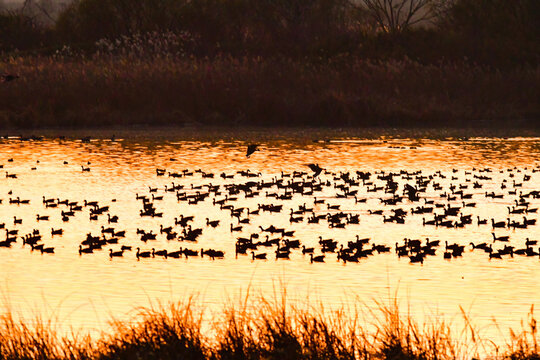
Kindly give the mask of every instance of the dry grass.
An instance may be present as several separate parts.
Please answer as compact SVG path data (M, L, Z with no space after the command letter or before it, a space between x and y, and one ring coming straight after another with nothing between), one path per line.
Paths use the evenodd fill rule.
M391 60L378 62L349 57L316 63L295 60L227 57L209 59L157 57L137 59L109 55L93 58L11 58L0 63L3 72L19 74L21 78L12 82L0 84L0 126L27 128L54 126L75 127L120 126L138 124L163 125L181 125L186 124L240 126L251 125L274 126L345 126L452 127L535 126L540 116L538 98L540 94L540 68L523 68L501 72L482 67L460 64L422 65L416 62Z
M253 299L247 296L236 305L228 305L219 316L212 316L208 326L203 326L203 317L191 299L183 303L139 309L132 321L112 321L111 331L96 340L86 336L59 336L52 321L37 320L30 323L14 319L9 313L0 317L0 359L252 359L397 359L440 360L449 359L474 359L488 356L494 359L539 359L538 335L532 307L521 332L512 332L508 344L498 346L481 334L473 325L468 315L463 311L464 331L455 333L455 326L444 320L436 320L420 325L409 314L403 315L396 300L387 305L379 303L375 309L353 314L344 309L334 312L327 312L320 306L308 310L287 304L286 292L278 297ZM360 315L368 316L372 323L361 326ZM203 334L202 328L208 329L208 334Z

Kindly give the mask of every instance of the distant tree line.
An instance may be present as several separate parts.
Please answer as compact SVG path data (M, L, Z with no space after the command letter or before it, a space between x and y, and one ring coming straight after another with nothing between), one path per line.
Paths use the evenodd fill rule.
M503 67L538 63L540 52L540 0L256 0L75 0L58 8L49 0L26 0L22 8L0 10L0 52L6 54L17 52L24 54L49 54L67 46L78 51L89 52L96 51L96 43L102 39L112 40L125 36L155 32L189 33L195 40L187 52L195 56L211 56L227 54L235 56L281 56L310 59L326 59L344 55L353 55L377 59L406 57L425 63L458 60Z

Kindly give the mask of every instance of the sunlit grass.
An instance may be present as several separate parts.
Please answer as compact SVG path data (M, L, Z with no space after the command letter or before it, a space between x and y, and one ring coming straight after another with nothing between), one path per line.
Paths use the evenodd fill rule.
M463 311L464 328L461 332L450 322L436 317L422 324L417 323L411 315L402 313L396 299L387 304L377 303L371 310L349 309L327 312L321 305L313 307L299 307L288 303L286 292L270 298L247 296L234 304L225 305L222 311L205 320L202 308L192 299L179 303L136 309L133 318L127 321L113 320L109 331L94 339L86 335L59 335L55 321L48 321L38 318L31 321L17 320L8 312L0 317L0 358L5 359L470 359L487 357L501 359L539 359L538 334L532 307L520 332L512 331L507 344L496 344L476 329L470 316Z
M22 77L13 82L0 84L0 126L8 127L85 126L118 126L138 124L161 125L216 125L239 126L249 125L350 126L490 127L496 125L531 126L540 114L537 99L539 91L540 73L539 68L523 68L502 72L479 66L459 64L423 65L413 61L393 60L377 62L351 57L315 62L275 59L221 57L209 59L157 56L137 59L130 57L106 55L89 58L15 58L4 60L0 66L5 72L18 74Z

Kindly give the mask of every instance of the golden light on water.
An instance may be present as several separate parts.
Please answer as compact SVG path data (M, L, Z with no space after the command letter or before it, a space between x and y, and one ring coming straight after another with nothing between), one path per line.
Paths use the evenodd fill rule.
M470 139L465 141L416 139L392 140L339 139L328 141L262 140L257 152L246 159L246 142L239 140L172 141L144 139L97 140L87 143L71 140L51 140L24 142L14 139L1 141L0 163L8 174L17 174L16 179L2 177L0 181L0 224L18 231L18 240L9 248L0 248L3 297L8 306L24 317L38 312L57 315L63 326L93 330L106 328L110 316L126 317L133 308L158 301L167 302L198 294L202 305L213 311L219 311L227 300L247 290L269 294L284 283L290 296L299 303L319 301L329 308L392 297L396 291L417 317L439 312L454 317L462 306L471 311L471 316L483 324L488 324L493 316L503 326L518 324L533 303L538 305L540 282L540 257L513 256L490 260L486 252L471 249L469 243L493 242L491 225L477 225L476 218L522 221L523 215L509 215L507 208L514 206L520 192L540 191L540 172L533 172L539 165L540 145L538 139ZM388 216L396 208L410 209L424 203L404 202L394 206L384 206L379 199L391 197L382 190L368 193L369 185L359 185L357 197L367 199L365 203L357 203L353 197L336 198L339 172L371 172L374 185L382 186L384 182L375 173L420 171L427 177L440 171L445 177L434 178L443 190L434 190L431 185L421 196L436 203L449 203L439 194L450 193L450 185L469 185L463 192L472 194L476 207L462 208L462 214L472 214L473 223L462 228L447 228L422 225L422 219L433 215L407 215L405 224L385 223L381 215L370 215L369 211L382 210ZM259 247L257 253L266 252L269 260L255 261L248 255L235 255L236 237L259 233L261 242L265 237L258 226L266 228L271 225L295 231L293 238L320 254L319 237L334 239L345 246L357 236L371 239L371 243L390 246L392 251L345 264L337 260L335 253L326 253L325 263L313 263L299 250L293 250L289 260L275 259L274 248ZM266 196L266 191L283 193L283 189L262 189L257 197L247 198L240 193L232 205L254 210L261 204L284 204L282 213L261 212L239 231L231 233L230 224L237 226L238 220L211 202L225 197L224 185L274 179L299 171L310 173L307 163L317 163L329 172L321 174L322 192L311 195L294 194L289 201ZM61 211L68 207L45 208L44 197L78 202L97 201L120 219L117 224L109 224L105 213L96 221L89 221L89 208L85 207L67 222L62 221ZM304 204L318 214L343 212L359 216L360 224L349 224L343 229L329 227L327 220L313 225L306 222L290 223L289 212ZM441 244L436 255L427 257L423 264L410 264L408 257L398 258L394 250L395 242L403 243L403 238L440 240ZM181 247L196 250L213 248L226 252L223 259L193 257L177 259L157 257L137 260L135 247L142 250L161 249L176 251ZM101 236L101 226L127 231L125 237L101 251L79 255L79 246L88 233ZM159 226L173 226L180 234L182 228L174 222L181 215L194 217L191 227L204 229L198 242L167 241ZM510 245L522 248L526 238L539 239L540 233L537 224L522 228L494 229L497 236L510 235ZM221 194L211 196L195 205L177 199L174 192L166 192L173 184L185 186L180 192L191 194L208 191L207 184L220 185ZM38 228L46 245L54 248L54 254L42 254L23 244L20 237ZM157 188L155 206L164 217L140 217L141 202L135 194L152 197L148 187ZM445 241L467 246L463 256L449 260L443 258ZM215 174L213 178L204 178L200 172L180 178L169 177L167 172L181 172L185 169ZM133 246L123 257L109 259L109 248L117 250L122 245ZM158 235L155 241L141 242L137 229L151 230ZM415 183L413 176L395 176L401 189L405 183ZM16 197L31 200L29 205L9 204ZM501 199L485 198L486 191L506 195ZM259 177L247 178L236 172L248 169ZM221 221L217 228L206 226L206 218ZM540 200L528 197L530 208L538 208ZM51 228L64 230L63 236L51 236ZM449 202L453 206L463 206L460 196ZM167 169L166 176L157 176L156 168ZM222 179L220 173L235 174L234 179ZM37 214L50 217L50 221L37 221ZM476 180L484 186L476 190L471 186ZM478 180L474 175L486 175L490 180ZM327 205L340 205L340 210L329 210ZM526 218L537 219L537 213L529 213ZM498 250L505 245L497 242L492 246ZM314 205L314 197L326 202ZM22 219L22 224L14 224L13 218ZM91 169L83 173L81 166ZM489 167L491 172L479 173Z

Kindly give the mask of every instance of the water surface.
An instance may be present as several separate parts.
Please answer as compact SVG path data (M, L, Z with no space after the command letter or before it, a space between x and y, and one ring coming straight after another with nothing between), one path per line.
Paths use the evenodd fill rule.
M507 208L514 206L519 194L540 189L540 172L532 172L539 167L540 143L538 138L474 138L463 140L331 138L320 141L261 138L259 151L247 159L245 155L247 143L240 138L189 140L182 138L154 139L142 136L135 139L65 140L20 141L14 138L1 141L0 163L8 174L17 174L17 179L0 177L0 223L19 232L17 241L9 248L0 248L0 270L4 300L16 313L29 318L37 313L56 316L64 326L87 330L106 329L110 317L126 318L132 309L153 303L175 301L197 293L200 305L218 312L226 301L249 289L254 293L270 294L284 285L289 296L300 304L320 302L330 309L344 305L373 304L373 299L386 301L396 294L418 319L434 314L457 317L461 305L481 327L488 327L494 317L504 333L508 326L517 327L533 304L540 305L540 258L519 256L490 259L486 252L471 249L469 243L493 242L491 225L477 225L476 218L521 221L524 215L509 215ZM339 190L333 187L340 172L349 172L356 177L356 171L370 172L375 185L385 184L376 174L420 171L425 176L445 175L432 181L441 184L442 190L435 190L430 186L419 196L433 202L462 206L461 197L449 202L439 194L451 192L450 185L469 184L463 192L471 194L476 206L462 209L460 213L473 215L473 223L462 228L446 228L422 225L422 218L432 215L407 215L405 224L385 223L382 216L368 213L381 208L387 216L396 208L408 210L423 203L404 202L395 206L384 206L379 199L392 196L383 191L367 192L369 186L357 185L358 197L367 199L366 203L356 203L353 197L337 198ZM174 192L164 192L165 186L183 185L187 194L195 194L199 185L221 185L275 179L299 170L310 174L307 163L317 163L329 172L320 175L321 181L328 182L321 193L310 195L295 194L290 201L266 197L266 191L279 193L279 189L262 189L257 197L245 198L241 193L233 206L254 209L260 204L284 204L282 213L253 215L240 232L230 233L230 224L238 225L236 218L212 203L212 198L223 199L225 194L211 196L196 205L177 200ZM326 254L325 263L310 263L309 257L294 249L289 260L275 260L273 248L260 248L256 251L269 253L267 261L252 261L250 255L235 256L235 240L257 232L271 225L296 231L293 238L320 254L318 237L331 238L345 245L357 236L392 247L391 253L376 254L357 263L340 263L333 252ZM224 259L199 258L165 259L160 257L136 260L135 250L111 261L107 249L80 256L78 250L87 233L101 236L101 226L127 231L126 237L110 247L116 250L123 244L144 250L157 249L177 250L181 246L196 250L214 248L225 252ZM289 211L303 204L320 214L339 212L327 208L327 204L340 205L340 211L360 216L360 224L351 224L342 229L330 228L325 220L315 224L290 222ZM65 223L59 213L68 207L45 208L42 197L83 202L97 201L120 219L117 224L108 224L106 214L97 221L89 221L89 206ZM442 247L422 264L410 263L409 258L398 258L393 249L396 242L402 243L404 238L440 240ZM169 241L160 232L160 225L181 229L173 220L181 215L194 217L192 228L203 228L203 233L196 243ZM496 236L510 235L510 245L522 249L526 238L540 239L537 223L525 229L495 229ZM136 194L150 196L149 187L158 189L155 195L165 199L153 202L163 218L140 217L141 201L136 200ZM45 244L55 248L55 254L42 254L23 245L20 237L38 228ZM467 245L463 256L449 260L443 258L445 242ZM214 178L204 178L201 172L183 178L170 178L167 172L180 172L184 169L215 174ZM135 232L139 228L158 233L157 240L144 243ZM472 189L475 174L488 176L490 180L479 180L483 188ZM217 228L206 227L206 217L221 221ZM261 176L253 178L242 177L237 171L248 170ZM9 204L16 197L31 200L29 205ZM415 181L397 176L400 194L404 184ZM485 192L504 194L502 199L485 198ZM51 228L64 228L63 236L51 236ZM540 200L528 198L530 208L538 208ZM37 221L36 214L50 216L50 221ZM155 168L166 169L166 176L157 176ZM220 173L235 174L234 179L222 179ZM314 204L314 197L325 200L324 204ZM537 219L537 213L528 213L526 218ZM492 247L499 249L505 245L497 241ZM14 217L24 220L15 226ZM484 173L478 171L487 167L492 171ZM91 169L83 173L81 166Z

